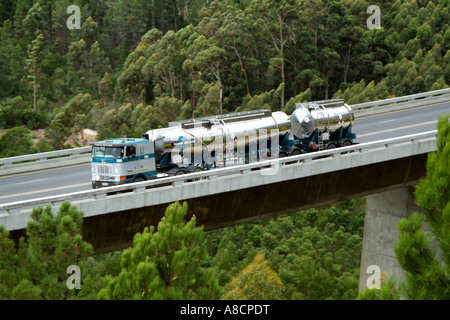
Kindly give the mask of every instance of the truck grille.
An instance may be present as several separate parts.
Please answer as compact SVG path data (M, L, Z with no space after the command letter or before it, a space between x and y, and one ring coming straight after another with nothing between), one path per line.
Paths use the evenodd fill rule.
M96 174L99 175L101 181L102 180L114 180L113 173L113 166L108 164L97 164L96 169Z

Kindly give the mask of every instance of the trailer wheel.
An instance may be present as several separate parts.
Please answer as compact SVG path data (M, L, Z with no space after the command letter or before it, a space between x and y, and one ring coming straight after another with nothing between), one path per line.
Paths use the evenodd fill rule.
M201 167L197 166L195 167L190 169L190 173L202 172L204 170ZM197 178L193 179L188 179L187 182L197 181L201 179L202 178Z
M172 176L176 176L181 175L186 173L185 171L179 168L175 168L177 167L173 168L167 171L167 174L172 177Z
M329 150L327 149L332 149L336 148L336 145L333 143L331 143L327 145L326 149Z
M352 145L352 142L350 140L346 140L342 143L342 147L344 147Z
M291 154L292 156L299 155L301 154L300 150L296 149L294 150L293 150Z

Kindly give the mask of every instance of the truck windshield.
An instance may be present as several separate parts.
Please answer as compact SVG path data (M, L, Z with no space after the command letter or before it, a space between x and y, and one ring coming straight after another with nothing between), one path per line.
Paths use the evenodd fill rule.
M94 146L92 150L92 157L96 158L100 157L101 158L123 158L123 147L110 147L98 146Z

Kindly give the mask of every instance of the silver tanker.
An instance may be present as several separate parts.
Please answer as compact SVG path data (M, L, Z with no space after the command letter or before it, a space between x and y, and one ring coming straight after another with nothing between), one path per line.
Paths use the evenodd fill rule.
M284 134L289 133L291 125L290 121L290 117L283 112L273 112L269 110L258 110L231 114L180 121L169 123L169 128L156 129L148 131L144 136L148 135L149 139L155 141L155 150L157 154L157 159L168 153L175 154L181 151L192 153L192 157L196 156L198 160L195 162L201 162L201 155L205 153L205 149L209 149L210 152L223 148L224 153L233 149L245 150L250 145L257 145L262 135L266 135L267 139L275 134Z
M356 137L352 130L354 117L352 109L342 100L326 100L306 103L299 103L291 115L281 112L273 112L269 110L257 110L171 122L167 128L149 130L143 135L143 139L111 139L93 143L92 162L92 184L94 188L106 186L152 179L210 169L231 164L240 164L294 155L314 151L350 145Z
M324 148L336 147L350 145L356 136L350 132L354 119L353 111L349 105L345 104L343 100L334 99L336 100L327 100L296 104L296 110L291 114L292 134L298 139L309 139L316 131L318 136L318 143Z
M353 110L342 100L325 100L312 102L296 104L296 110L289 116L283 112L273 112L269 110L259 110L171 122L168 128L149 130L146 134L151 140L155 141L155 149L158 160L163 154L187 150L197 153L204 152L205 148L215 143L214 148L223 145L224 149L235 147L239 148L246 147L250 144L258 142L261 134L273 131L279 134L280 139L287 137L291 140L307 140L317 133L317 148L334 147L351 144L351 139L346 139L340 136L333 140L329 138L341 130L350 130L354 119ZM297 153L310 151L298 146L289 151L279 151L288 156L297 148Z

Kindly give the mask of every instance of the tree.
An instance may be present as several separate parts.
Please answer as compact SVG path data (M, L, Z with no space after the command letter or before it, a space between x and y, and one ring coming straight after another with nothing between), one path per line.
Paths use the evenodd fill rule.
M201 51L197 53L196 57L193 62L199 70L203 70L208 71L213 75L213 78L219 89L219 113L222 114L223 94L223 86L221 73L221 69L222 57L224 57L226 53L225 50L215 45L212 45Z
M262 253L258 253L253 260L251 264L245 267L238 276L233 279L226 287L225 293L221 298L225 300L279 300L283 298L284 285L275 271L270 268Z
M142 71L143 74L146 79L151 79L155 82L154 95L157 96L168 95L172 98L178 97L183 100L183 70L182 65L185 58L185 48L180 43L177 32L169 31L154 46L153 52L147 61Z
M82 39L86 42L87 46L92 46L97 40L98 42L99 33L99 29L98 25L91 16L84 21L82 26L81 27L81 33Z
M146 62L146 58L144 56L140 56L135 62L131 61L129 65L125 67L126 63L125 62L124 69L120 75L117 82L116 91L123 97L135 102L145 102L146 90L146 84L142 80L144 79L144 75L142 74L142 70Z
M76 291L67 290L67 268L71 265L76 265L93 253L93 246L83 240L81 234L81 228L84 214L68 202L64 202L59 209L57 215L53 214L50 206L34 208L31 214L31 219L26 228L26 239L22 237L16 249L13 241L9 239L9 232L0 226L0 298L7 299L65 299L72 298L76 295Z
M251 6L255 11L262 24L263 29L269 36L274 47L279 54L271 59L272 60L272 64L278 66L280 70L281 82L283 86L281 91L280 104L281 111L284 109L285 95L284 84L285 86L285 48L294 38L293 34L295 29L294 22L299 19L300 9L296 0L284 0L280 1L270 0L253 0Z
M203 88L207 93L202 96L199 100L198 106L191 116L198 117L216 115L222 113L220 104L221 98L221 90L217 84L206 84Z
M31 139L29 129L25 126L20 126L9 129L4 135L0 136L0 157L8 157L17 156L21 155L28 154L33 143Z
M95 41L88 49L88 43L83 39L73 42L70 46L68 54L68 62L71 71L70 75L73 79L75 86L74 92L81 89L87 90L96 95L96 97L99 93L99 83L106 72L110 71L109 59L105 57L105 52L101 49L98 41Z
M92 127L92 121L94 112L100 113L99 108L99 104L95 101L89 93L80 93L65 104L55 116L51 124L54 129L60 126L66 130L70 132L71 131L76 134L82 133L84 128ZM81 136L83 142L83 135L82 137Z
M39 65L41 57L44 39L43 34L39 34L31 43L28 47L28 58L26 62L25 70L27 74L27 77L23 79L23 81L32 85L33 89L33 109L36 110L37 93L39 88L39 83L40 67Z
M57 43L57 50L59 54L63 56L67 54L68 47L70 40L70 30L66 27L68 17L67 12L67 8L73 3L69 0L59 0L54 3L51 14L52 20L52 29L51 31L54 35L55 43Z
M26 50L23 50L22 41L14 38L13 37L12 21L6 20L0 28L0 96L6 97L15 95L16 96L22 93L21 80L24 77L26 56Z
M437 152L429 154L427 162L427 173L417 186L415 191L417 202L422 209L423 214L415 213L406 219L402 219L399 223L400 236L399 241L395 247L395 252L399 263L406 272L406 281L404 285L404 294L411 299L441 299L446 300L450 299L450 161L450 129L449 114L439 117L438 126ZM432 232L424 232L422 228L428 222ZM433 239L437 244L437 249L432 243Z
M44 13L42 8L39 3L40 2L36 2L33 6L28 12L27 16L25 18L22 23L24 28L26 29L25 33L30 35L34 35L36 36L40 34L41 32L41 27L43 23L43 17Z
M168 122L177 120L180 114L181 108L183 104L182 101L175 98L170 98L166 96L156 100L154 106L156 115L160 121L160 123L166 126Z
M158 224L157 229L152 226L148 227L141 233L136 234L133 241L133 247L123 251L121 263L122 269L118 276L106 276L105 281L105 286L99 293L99 299L215 299L222 293L212 269L203 267L206 257L206 248L200 245L203 231L203 227L197 227L195 215L186 223L185 218L188 209L186 203L180 205L177 201L167 208L164 216Z

